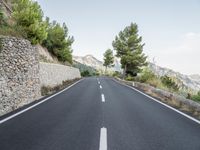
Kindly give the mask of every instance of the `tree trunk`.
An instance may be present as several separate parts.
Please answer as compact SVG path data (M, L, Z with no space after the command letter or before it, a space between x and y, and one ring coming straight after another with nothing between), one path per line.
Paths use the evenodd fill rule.
M123 81L125 79L127 68L127 64L126 64L123 70Z
M107 65L105 68L105 74L106 76L107 69Z

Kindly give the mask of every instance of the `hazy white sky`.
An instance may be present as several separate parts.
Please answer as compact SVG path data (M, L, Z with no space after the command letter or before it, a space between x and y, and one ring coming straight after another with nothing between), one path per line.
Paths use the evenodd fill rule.
M83 56L90 53L102 61L104 51L108 48L112 48L112 42L114 38L119 32L121 30L132 22L136 22L139 27L139 32L142 37L145 44L144 51L149 57L150 60L155 59L156 64L187 74L200 74L200 0L156 0L152 1L148 0L55 0L38 0L38 1L42 8L45 16L49 16L52 20L56 20L61 23L65 21L69 29L70 34L75 37L75 42L73 45L74 52L72 53L75 55Z

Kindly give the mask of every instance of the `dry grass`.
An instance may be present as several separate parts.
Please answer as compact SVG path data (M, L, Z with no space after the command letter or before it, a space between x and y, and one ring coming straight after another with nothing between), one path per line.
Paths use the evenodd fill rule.
M63 81L63 83L59 85L53 87L49 86L45 86L41 87L41 95L44 96L48 95L63 89L70 85L79 80L80 79L72 79L74 80L69 80Z

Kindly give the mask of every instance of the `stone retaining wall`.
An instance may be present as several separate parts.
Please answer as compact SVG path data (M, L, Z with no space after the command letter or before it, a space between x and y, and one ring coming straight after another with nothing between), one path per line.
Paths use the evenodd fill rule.
M67 66L57 64L45 63L41 62L39 63L40 67L40 81L41 86L48 87L48 86L53 87L62 84L62 82L68 80L72 80L76 78L80 78L81 77L79 69Z
M45 86L49 87L53 87L63 83L62 81L70 80L81 77L78 69L71 67L62 65L45 63L39 63L39 56L38 49L34 46L27 40L11 37L0 36L0 116L27 104L31 102L40 98L41 96L41 88Z
M15 38L7 37L1 37L1 41L2 47L0 51L0 115L4 114L20 107L31 102L36 99L40 97L40 91L39 68L39 56L36 48L32 46L30 42L27 40Z

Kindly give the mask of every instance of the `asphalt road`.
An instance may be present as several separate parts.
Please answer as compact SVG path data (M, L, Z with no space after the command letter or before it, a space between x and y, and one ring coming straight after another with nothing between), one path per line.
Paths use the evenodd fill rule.
M99 77L99 79L95 78L86 78L67 90L59 94L45 102L9 120L1 124L0 125L0 150L200 150L200 124L199 124L143 95L132 89L122 85L108 78Z

